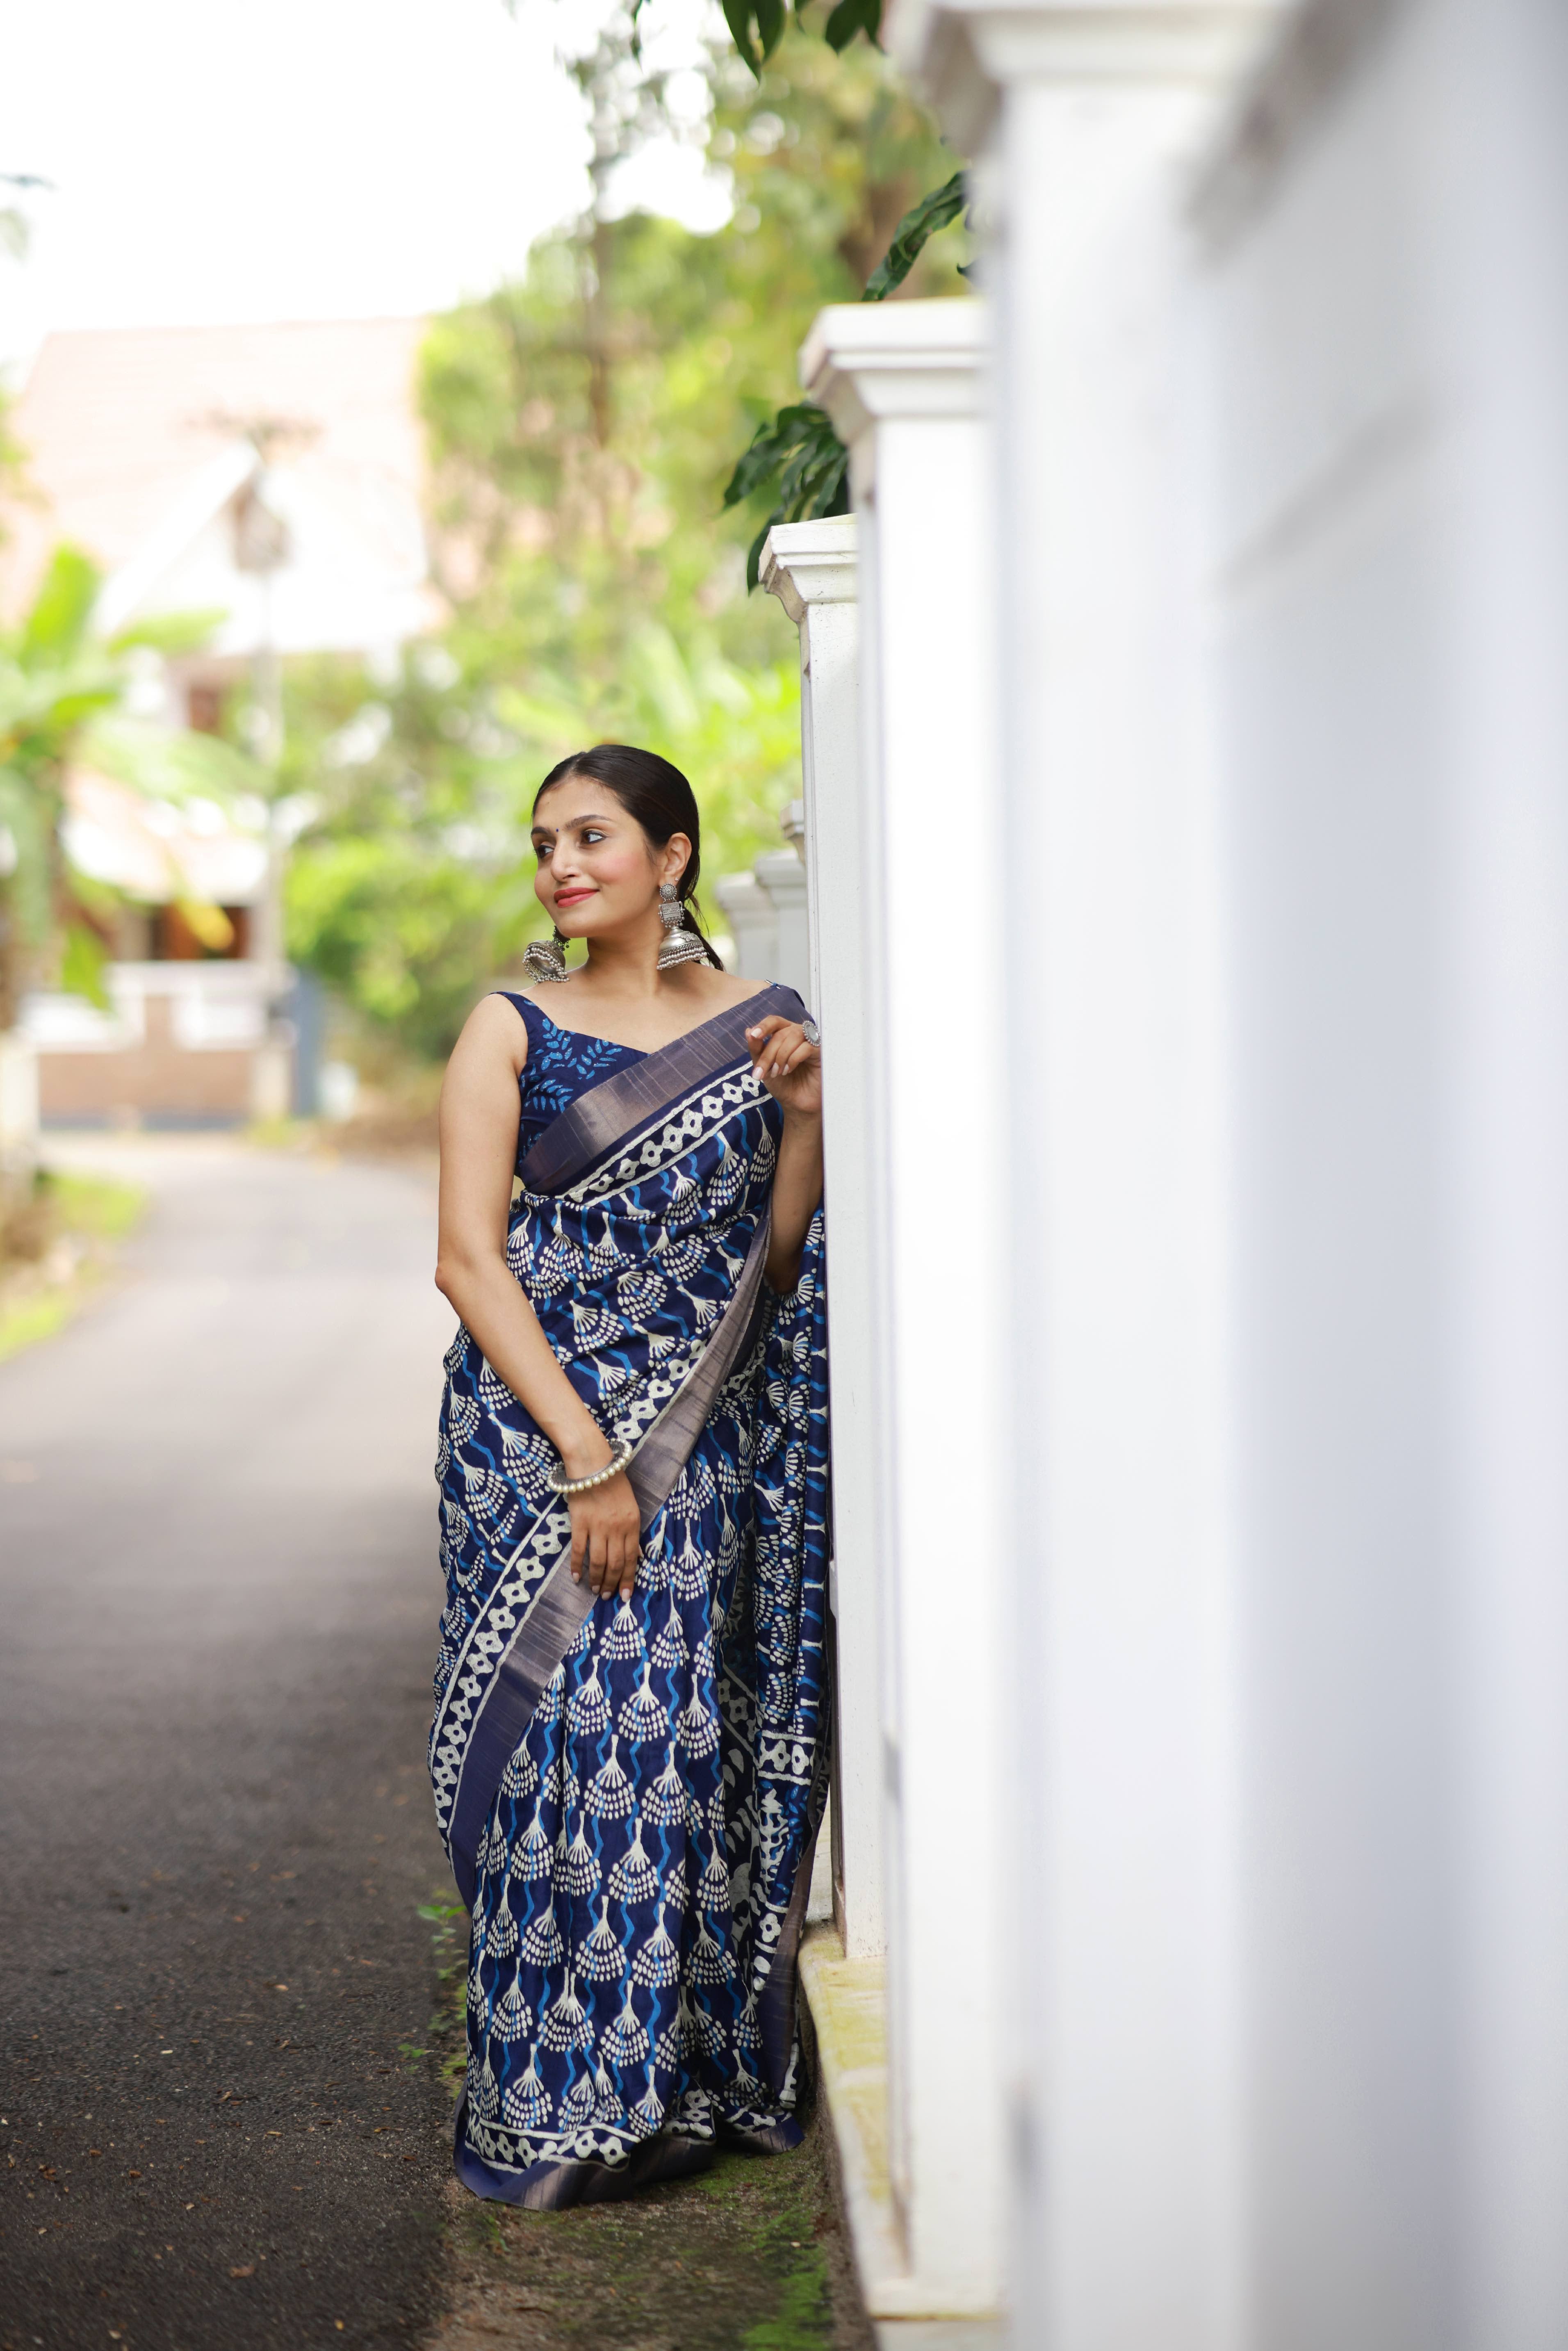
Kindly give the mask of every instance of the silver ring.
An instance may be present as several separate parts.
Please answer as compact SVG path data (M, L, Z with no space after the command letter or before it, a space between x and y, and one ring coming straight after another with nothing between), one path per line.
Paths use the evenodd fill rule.
M815 1020L808 1017L801 1022L801 1032L806 1043L814 1047L821 1043L821 1030Z

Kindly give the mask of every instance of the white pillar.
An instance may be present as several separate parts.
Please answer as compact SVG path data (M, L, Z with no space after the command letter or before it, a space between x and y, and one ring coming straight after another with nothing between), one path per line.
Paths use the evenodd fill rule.
M1193 446L1183 360L1182 175L1259 11L1222 5L894 0L894 47L923 78L951 135L974 152L996 235L983 271L997 313L994 536L1002 678L1001 803L988 872L1005 942L1010 1126L1008 1598L1016 1989L1005 2022L1018 2164L1011 2287L1016 2342L1061 2351L1228 2351L1241 2326L1237 2168L1233 1698L1227 1546L1222 1072L1216 793L1196 625Z
M794 988L810 1005L811 1001L811 977L808 921L808 880L805 867L795 848L790 847L760 853L753 865L757 882L771 905L775 915L775 966L771 977Z
M977 302L840 306L821 313L800 358L802 381L849 444L859 535L863 898L858 915L869 971L865 1094L873 1143L868 1240L878 1349L873 1367L884 1694L891 2167L920 2307L960 2313L992 2309L998 2294L1004 2171L999 2120L995 1880L998 1859L998 1708L1003 1639L998 1617L998 1096L1001 1053L992 902L999 860L998 768L989 725L990 607L983 529L987 472L978 406L985 312Z
M760 578L800 628L805 872L810 909L810 986L804 991L823 1029L825 1192L829 1227L834 1568L838 1691L836 1917L850 1959L875 1958L885 1944L882 1851L883 1738L877 1581L873 1300L871 1269L875 1138L868 1107L873 1047L864 916L868 881L860 792L859 626L854 517L777 526L764 546Z
M777 916L771 900L761 887L754 872L737 872L716 877L712 889L735 944L735 969L738 975L768 985L776 976L777 948Z

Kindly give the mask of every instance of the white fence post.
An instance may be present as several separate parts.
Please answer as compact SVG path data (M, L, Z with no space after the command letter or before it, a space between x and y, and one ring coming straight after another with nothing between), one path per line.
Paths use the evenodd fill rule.
M836 1916L850 1959L874 1958L885 1945L882 1846L882 1686L877 1588L873 1297L871 1272L874 1137L868 1107L871 1040L864 910L868 884L860 792L859 622L856 579L856 522L852 517L775 527L764 547L760 578L800 627L806 886L810 909L809 1001L823 1029L825 1185L829 1228L838 1719Z
M794 847L760 853L753 865L757 882L771 904L775 919L775 969L771 977L792 987L810 1005L812 978L808 921L808 877L802 860Z
M997 2304L1004 2183L998 2085L996 1877L998 1858L998 1093L1001 1060L993 923L985 894L997 865L998 773L989 725L990 609L983 531L987 485L979 398L985 310L973 300L833 307L819 316L800 358L802 381L849 444L859 537L863 900L857 915L868 971L865 1079L873 1181L868 1226L874 1311L877 1528L884 1693L891 2170L910 2259L909 2309L983 2314Z
M761 887L754 872L742 872L718 876L712 884L714 896L721 909L735 946L735 967L738 975L768 985L775 978L778 956L778 921L773 903Z

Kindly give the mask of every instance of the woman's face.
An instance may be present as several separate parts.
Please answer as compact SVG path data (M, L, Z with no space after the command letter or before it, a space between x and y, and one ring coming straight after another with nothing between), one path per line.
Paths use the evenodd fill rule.
M677 882L692 852L689 837L677 832L658 851L610 789L591 778L573 775L542 795L533 814L532 841L538 862L535 893L559 931L568 937L595 936L648 917L663 881Z

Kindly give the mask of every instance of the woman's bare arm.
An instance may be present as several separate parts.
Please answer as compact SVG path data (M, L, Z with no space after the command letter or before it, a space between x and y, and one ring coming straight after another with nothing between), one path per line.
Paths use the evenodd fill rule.
M569 1479L591 1475L612 1458L611 1444L567 1378L504 1254L519 1115L517 1081L527 1056L526 1030L505 998L491 996L472 1012L448 1063L440 1105L441 1178L436 1283L497 1374L555 1446ZM632 1589L640 1552L639 1512L624 1475L570 1500L573 1574L587 1571L594 1590Z

